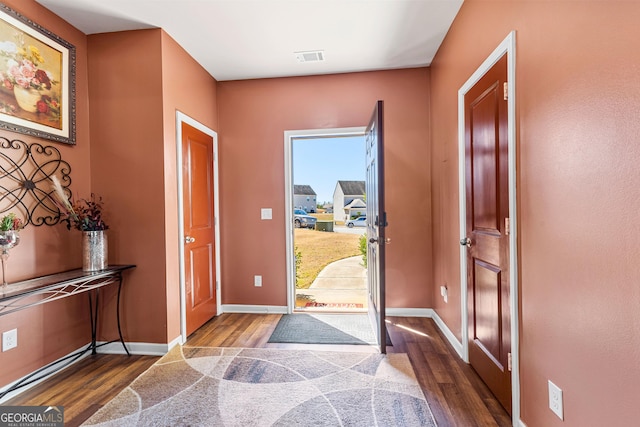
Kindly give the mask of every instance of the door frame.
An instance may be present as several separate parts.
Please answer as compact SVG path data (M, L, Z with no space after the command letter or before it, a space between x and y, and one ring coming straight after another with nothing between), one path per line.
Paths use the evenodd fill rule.
M186 293L184 260L185 256L184 245L184 217L183 212L184 204L182 166L182 124L185 123L210 136L213 138L214 180L213 190L214 196L215 263L216 279L216 311L218 315L222 314L221 297L221 266L220 247L219 206L218 151L218 137L216 132L180 111L176 111L176 131L177 169L176 173L177 179L178 222L178 243L179 265L180 309L180 344L184 344L187 338L186 327Z
M293 160L292 156L293 150L293 139L300 139L329 138L339 137L360 136L365 136L366 126L360 127L338 128L321 129L289 130L284 132L285 195L285 233L286 255L287 299L287 314L293 314L295 307L295 295L296 291L295 284L294 239L293 234L294 230L293 223Z
M519 424L520 415L519 334L519 313L517 235L518 227L516 183L517 178L516 171L516 138L517 134L516 129L516 34L513 30L488 57L458 91L458 115L459 191L460 233L461 239L467 236L466 221L466 213L465 134L465 113L464 98L466 94L502 56L507 55L507 82L508 98L507 102L508 122L508 176L510 232L509 238L510 250L509 256L510 260L509 269L510 293L511 338L512 367L511 371L512 383L512 419L514 426ZM462 359L469 364L468 325L467 266L467 248L460 245L461 316Z

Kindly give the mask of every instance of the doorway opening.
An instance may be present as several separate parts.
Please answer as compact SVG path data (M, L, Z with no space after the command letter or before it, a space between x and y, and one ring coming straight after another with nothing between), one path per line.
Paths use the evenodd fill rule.
M289 312L323 313L366 313L368 297L367 290L366 255L366 228L363 220L366 214L366 197L364 186L366 169L365 156L364 128L350 128L285 132L285 142L287 186L287 231L288 302Z

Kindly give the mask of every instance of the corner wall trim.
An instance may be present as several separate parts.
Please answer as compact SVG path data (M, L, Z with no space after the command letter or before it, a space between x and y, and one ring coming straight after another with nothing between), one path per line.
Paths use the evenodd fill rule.
M464 360L463 353L463 348L462 344L435 311L433 311L433 315L432 317L434 321L440 330L445 336L454 349L456 351L460 358Z
M432 318L440 330L457 353L461 359L465 360L462 355L462 344L439 316L435 310L426 308L386 308L386 316L409 317L419 317Z
M261 314L287 314L287 306L279 306L257 305L249 305L231 304L226 305L222 305L222 311L225 313L238 313Z

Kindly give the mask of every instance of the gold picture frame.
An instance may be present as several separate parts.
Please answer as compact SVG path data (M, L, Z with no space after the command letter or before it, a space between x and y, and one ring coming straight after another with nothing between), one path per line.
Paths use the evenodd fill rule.
M11 131L74 145L76 141L76 132L75 81L76 73L75 64L76 54L74 46L0 2L0 128Z

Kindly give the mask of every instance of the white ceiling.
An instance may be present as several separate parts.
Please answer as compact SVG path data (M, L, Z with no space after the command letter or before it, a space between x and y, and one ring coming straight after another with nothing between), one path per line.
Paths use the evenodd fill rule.
M217 81L366 71L418 67L429 65L464 0L35 0L87 34L157 27L162 28L201 64ZM298 63L294 51L324 50L325 62Z

